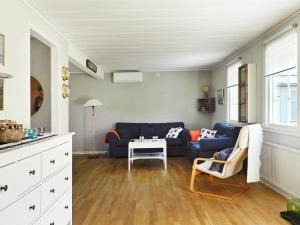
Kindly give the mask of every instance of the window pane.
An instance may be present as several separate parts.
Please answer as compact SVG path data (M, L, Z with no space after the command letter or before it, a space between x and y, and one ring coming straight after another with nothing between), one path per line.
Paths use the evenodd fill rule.
M238 121L238 85L234 86L233 86L229 88L228 89L228 95L229 99L228 106L229 120L232 121Z
M227 87L234 86L232 85L237 85L238 83L238 69L241 65L241 61L239 61L235 62L236 63L230 65L227 69Z
M270 81L270 88L271 94L270 98L271 102L270 103L271 105L270 116L273 120L271 122L275 124L290 125L297 125L297 80L296 69L291 69L293 70L286 71L269 77Z
M297 32L293 31L286 34L267 44L265 50L265 74L267 75L275 73L279 71L285 70L289 68L294 67L297 65Z

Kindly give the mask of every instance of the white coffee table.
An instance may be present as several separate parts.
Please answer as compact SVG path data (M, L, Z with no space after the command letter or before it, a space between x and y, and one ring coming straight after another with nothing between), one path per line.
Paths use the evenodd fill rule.
M131 141L130 141L128 145L128 169L129 171L134 160L143 159L158 159L163 160L165 170L167 170L167 147L166 140L164 139L145 139L141 142L139 139L135 139ZM135 150L138 149L163 149L163 151L158 151L154 152L154 151L147 153L136 153Z

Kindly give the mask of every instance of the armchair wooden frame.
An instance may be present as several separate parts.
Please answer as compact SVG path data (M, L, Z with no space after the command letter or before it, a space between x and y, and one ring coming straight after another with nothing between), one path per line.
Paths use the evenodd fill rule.
M241 190L238 193L231 197L225 196L221 194L216 194L205 192L199 191L195 191L194 186L195 177L198 175L202 175L206 173L205 172L198 170L197 166L199 161L207 161L221 163L228 165L232 162L228 160L227 161L219 160L217 160L213 158L196 158L193 163L191 178L189 187L191 192L202 195L207 196L224 199L227 200L232 200L236 198L245 192L250 188L245 185L240 185L223 182L219 182L214 180L214 176L211 174L210 173L209 182L226 186L238 188ZM215 157L218 152L213 156Z

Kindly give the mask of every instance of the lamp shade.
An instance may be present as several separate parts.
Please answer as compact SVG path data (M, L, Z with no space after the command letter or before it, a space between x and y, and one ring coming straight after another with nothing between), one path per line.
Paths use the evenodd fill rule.
M104 104L102 103L97 99L90 99L84 103L83 106L86 107L90 107L101 106Z

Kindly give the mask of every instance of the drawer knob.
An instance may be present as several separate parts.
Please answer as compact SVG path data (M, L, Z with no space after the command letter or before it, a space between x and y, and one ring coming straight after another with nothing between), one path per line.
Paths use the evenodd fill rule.
M55 164L55 160L50 160L50 164Z
M50 225L55 225L55 223L53 222L51 222Z
M32 170L28 173L31 175L35 175L35 170Z
M69 179L69 177L65 177L65 181L68 181Z
M2 191L6 192L8 189L8 185L5 185L0 187L0 191Z
M67 152L65 152L65 156L69 156L69 153Z
M67 205L63 208L68 209L70 207Z
M29 208L29 210L33 210L34 212L35 209L35 205L31 205Z
M50 193L55 193L55 189L50 189Z

